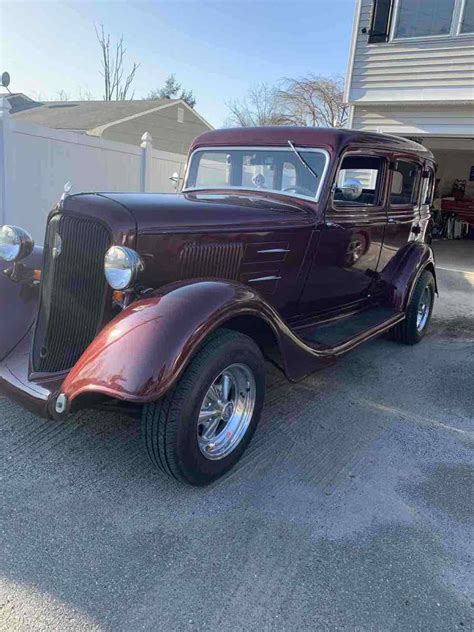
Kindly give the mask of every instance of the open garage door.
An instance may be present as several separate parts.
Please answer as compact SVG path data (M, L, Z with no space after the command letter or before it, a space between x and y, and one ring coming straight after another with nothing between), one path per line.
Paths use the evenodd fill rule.
M437 185L436 193L432 211L435 222L433 245L437 260L438 267L466 272L474 272L474 139L470 138L450 137L428 137L413 139L420 142L432 151L438 164L438 170L436 175ZM474 301L474 286L473 288L473 303Z

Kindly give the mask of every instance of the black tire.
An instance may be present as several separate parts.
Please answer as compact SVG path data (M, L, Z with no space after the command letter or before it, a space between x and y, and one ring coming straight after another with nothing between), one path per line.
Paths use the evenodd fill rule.
M265 386L265 363L260 349L250 337L232 330L220 329L209 337L191 361L174 388L161 399L144 406L142 416L142 435L146 450L151 461L158 469L179 481L199 486L207 485L229 471L240 458L251 439L260 418L264 402ZM217 375L232 363L245 364L252 372L255 380L256 394L252 417L243 437L230 454L218 460L210 460L203 455L198 445L197 426L200 409L207 392Z
M420 276L416 283L413 293L406 309L406 318L390 331L390 337L398 342L409 345L414 345L421 341L428 329L431 318L435 294L435 283L433 275L430 271L425 270ZM417 319L418 309L422 300L425 290L429 291L430 300L429 311L427 319L424 325L420 330L417 325Z

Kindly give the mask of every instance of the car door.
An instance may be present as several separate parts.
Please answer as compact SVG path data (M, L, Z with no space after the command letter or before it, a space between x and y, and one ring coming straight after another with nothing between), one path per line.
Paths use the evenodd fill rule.
M350 152L343 157L333 185L333 192L324 216L314 258L301 297L301 311L307 313L316 313L334 310L356 303L366 301L370 294L377 270L386 222L386 211L384 205L386 174L388 170L388 160L383 154Z
M422 163L412 156L394 155L390 171L388 204L387 211L388 221L385 231L379 266L379 271L383 270L397 254L416 234L412 229L419 223L420 217L419 195L422 172Z

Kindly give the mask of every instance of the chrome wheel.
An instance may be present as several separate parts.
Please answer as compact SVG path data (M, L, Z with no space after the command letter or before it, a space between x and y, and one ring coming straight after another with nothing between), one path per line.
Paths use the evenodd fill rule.
M431 289L427 286L424 290L421 297L418 307L417 313L416 324L418 332L422 332L427 323L429 317L431 306L432 298Z
M208 390L201 406L197 426L197 435L199 448L201 452L207 459L216 460L224 458L234 450L243 438L251 421L256 402L256 385L254 376L250 368L243 364L232 364L222 371L215 379Z

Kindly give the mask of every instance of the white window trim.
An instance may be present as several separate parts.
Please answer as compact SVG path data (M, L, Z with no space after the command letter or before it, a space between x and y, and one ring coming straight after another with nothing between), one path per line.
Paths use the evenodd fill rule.
M283 151L291 153L291 150L286 147L278 147L262 145L260 146L224 146L214 145L216 146L200 147L196 148L189 157L184 178L184 186L181 193L189 192L234 190L251 191L274 193L290 197L301 199L308 200L314 203L319 201L321 190L325 181L330 162L330 156L327 150L320 148L301 147L295 146L296 149L303 152L310 152L321 153L325 158L325 164L319 179L318 188L314 197L294 193L290 193L274 189L262 189L247 187L228 186L216 187L187 187L187 183L189 175L189 169L194 155L199 152L212 151L229 151L233 150L254 151Z
M465 0L454 0L454 5L451 23L450 31L448 34L402 37L396 37L395 35L399 16L401 0L395 0L390 28L389 42L393 43L402 42L413 42L435 40L444 40L455 37L463 38L468 37L472 37L474 33L461 33L460 31L463 17L464 16Z
M455 35L459 37L473 37L474 35L474 31L470 32L462 33L461 30L462 21L463 21L466 2L466 0L458 0L460 9L459 12L459 17L457 25L457 27Z

